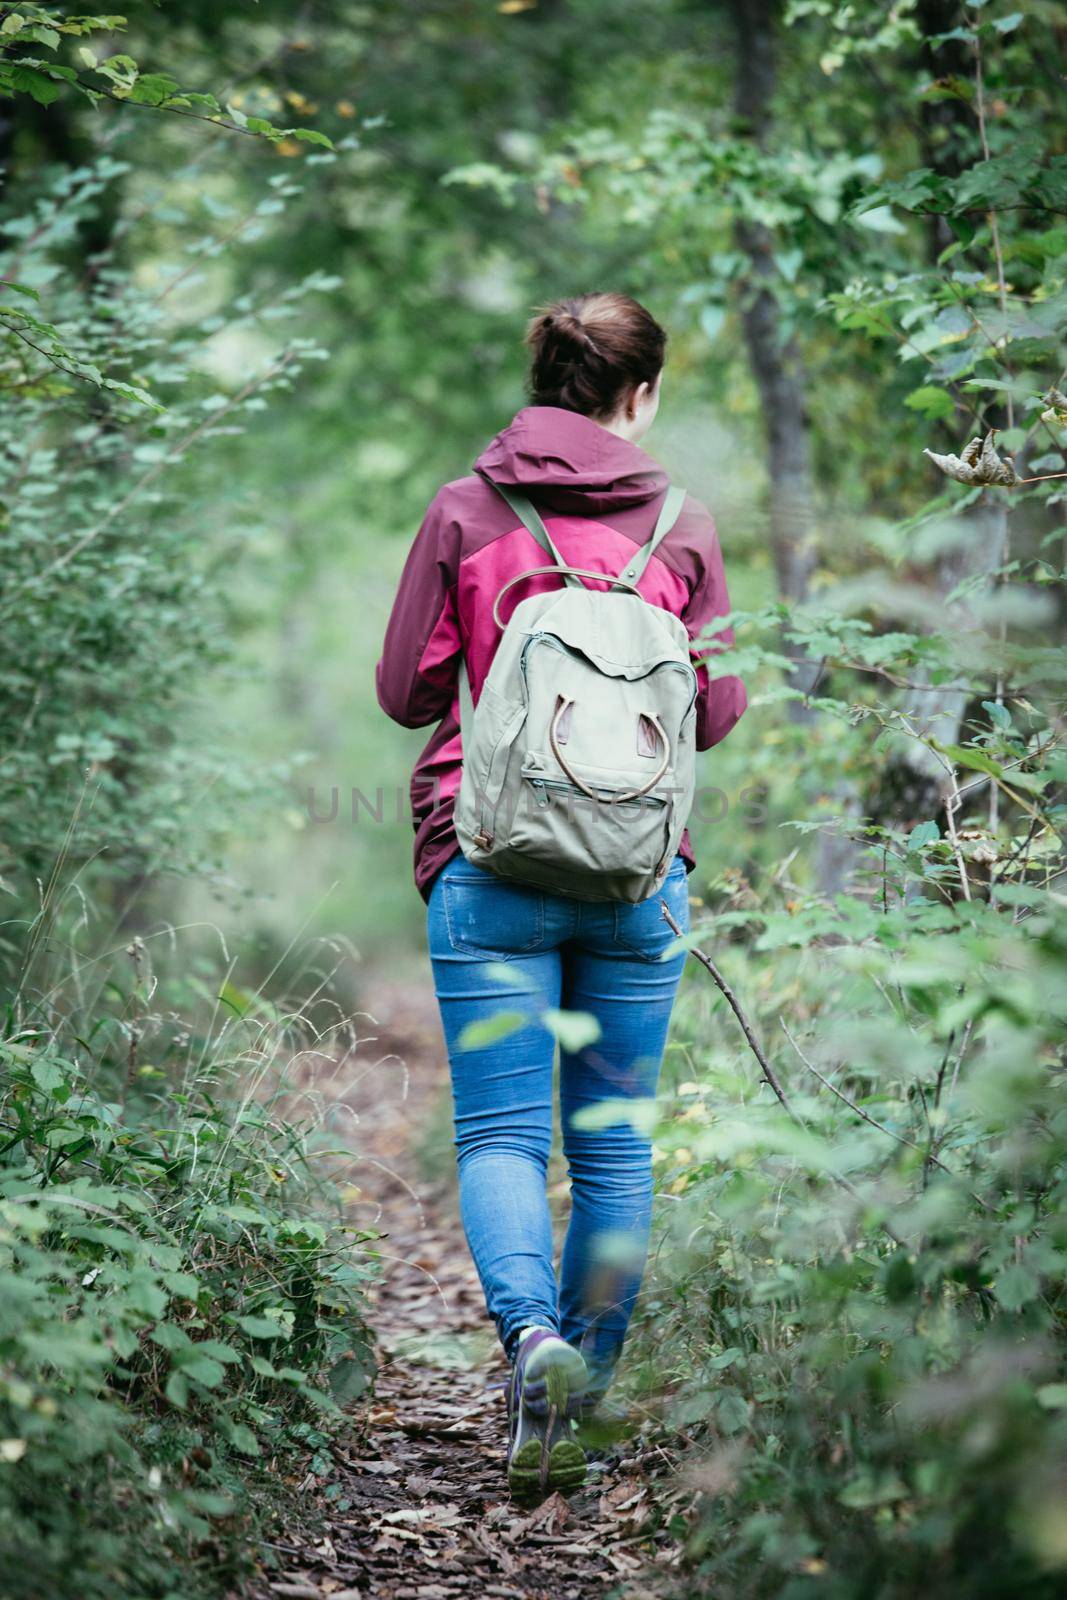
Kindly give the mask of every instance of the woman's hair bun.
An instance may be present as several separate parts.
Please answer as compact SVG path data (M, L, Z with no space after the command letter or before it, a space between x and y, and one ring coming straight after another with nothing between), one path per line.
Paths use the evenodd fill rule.
M592 340L579 318L570 311L554 308L546 314L550 322L552 333L562 341L571 340L583 352L592 348Z
M644 382L653 384L663 367L667 334L646 309L626 294L593 293L563 300L538 311L527 328L526 342L532 354L528 388L533 404L561 407L595 417L615 415L626 391Z

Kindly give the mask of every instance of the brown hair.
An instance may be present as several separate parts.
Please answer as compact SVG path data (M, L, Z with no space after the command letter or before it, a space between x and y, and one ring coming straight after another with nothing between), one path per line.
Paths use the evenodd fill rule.
M558 407L594 417L614 416L626 392L643 383L654 384L664 364L667 334L646 309L626 294L599 292L565 299L539 310L527 328L526 341L532 355L528 386L532 404Z

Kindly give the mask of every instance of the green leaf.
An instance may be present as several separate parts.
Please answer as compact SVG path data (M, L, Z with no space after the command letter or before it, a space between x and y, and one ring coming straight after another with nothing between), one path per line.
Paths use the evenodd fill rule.
M193 1347L196 1351L213 1359L225 1365L239 1363L244 1359L241 1353L231 1345L219 1340L210 1339L197 1342Z
M298 140L325 147L330 150L334 149L333 141L323 133L317 130L304 128L289 129L290 136Z
M254 1432L247 1424L226 1419L219 1419L220 1430L233 1448L248 1456L254 1457L261 1454L261 1448Z
M954 416L956 406L952 396L944 389L935 385L923 385L911 392L905 399L904 404L911 409L918 411L933 421Z
M959 765L995 776L1003 776L1003 767L992 758L980 751L970 747L963 747L955 745L943 746L931 741L938 750Z
M235 1204L220 1207L219 1212L235 1221L251 1226L266 1226L271 1218L247 1205L235 1203Z
M159 105L171 98L181 90L177 80L167 74L153 73L140 75L134 85L129 96L130 100L138 104Z
M264 1315L245 1315L236 1317L237 1325L252 1338L271 1339L287 1336L286 1329L274 1318Z
M174 1358L175 1367L187 1378L207 1388L215 1388L223 1382L225 1377L225 1369L221 1363L208 1356L200 1354L197 1346L193 1344L186 1349L176 1352Z
M186 1331L176 1324L169 1322L159 1322L152 1330L149 1335L150 1340L161 1348L172 1354L191 1345L191 1341Z
M718 336L722 329L726 316L726 308L722 305L706 305L700 310L699 319L701 328L707 338L713 342Z
M30 1074L37 1087L47 1094L54 1095L55 1091L67 1086L68 1082L65 1072L53 1063L46 1059L34 1061L30 1068Z
M173 1296L195 1301L199 1297L201 1286L200 1282L193 1274L183 1271L169 1271L162 1274L161 1278L169 1292Z
M855 219L859 225L874 232L884 234L905 234L907 230L903 224L894 216L891 207L884 205L877 205L858 214Z
M541 1019L544 1025L567 1054L576 1054L599 1039L602 1032L600 1023L593 1014L582 1011L572 1011L550 1008L544 1012Z
M989 716L992 722L999 728L1005 731L1010 731L1013 726L1011 711L1002 703L983 700L982 706Z
M368 1380L368 1373L363 1363L354 1357L345 1357L336 1363L329 1373L328 1380L330 1392L337 1403L343 1405L357 1398L366 1391Z
M937 842L940 838L940 828L935 821L930 820L919 824L911 830L907 842L908 850L916 850L929 843Z
M8 78L13 88L29 93L36 102L46 107L53 103L60 95L60 85L50 77L29 67L16 64L9 69Z
M53 1128L45 1135L44 1142L47 1147L54 1150L65 1149L78 1144L88 1136L86 1129L67 1125Z
M527 1026L530 1020L527 1014L511 1010L500 1010L492 1015L467 1024L461 1032L458 1041L458 1048L463 1051L475 1050L487 1047Z
M1040 1282L1036 1274L1025 1264L1013 1262L1000 1271L993 1283L993 1291L1000 1304L1008 1311L1017 1311L1035 1299L1040 1292Z
M617 1097L598 1101L584 1106L574 1113L571 1120L574 1128L591 1131L628 1124L639 1134L650 1136L658 1122L658 1107L654 1097L639 1097L629 1098Z
M165 1396L171 1404L180 1409L184 1409L187 1405L189 1394L189 1387L187 1379L178 1371L172 1371L168 1376L164 1388Z
M716 1416L719 1426L725 1434L730 1435L738 1432L748 1426L751 1415L751 1405L737 1388L726 1386L720 1392L716 1407Z
M230 1496L213 1490L191 1490L186 1493L187 1503L208 1516L228 1516L234 1512L234 1501Z
M223 984L218 996L219 1000L228 1007L239 1017L243 1017L254 1004L254 999L228 981ZM221 405L228 403L224 398L219 397Z
M132 1279L127 1290L129 1304L148 1318L156 1319L162 1316L167 1307L169 1297L154 1278L146 1275L142 1272Z

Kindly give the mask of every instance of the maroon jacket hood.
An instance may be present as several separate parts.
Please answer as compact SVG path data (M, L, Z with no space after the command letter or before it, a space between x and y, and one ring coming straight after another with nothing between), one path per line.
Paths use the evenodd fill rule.
M519 489L542 505L561 514L594 515L641 504L664 493L669 479L663 469L636 445L615 435L588 417L557 407L533 406L521 410L510 424L480 453L474 469L495 483Z

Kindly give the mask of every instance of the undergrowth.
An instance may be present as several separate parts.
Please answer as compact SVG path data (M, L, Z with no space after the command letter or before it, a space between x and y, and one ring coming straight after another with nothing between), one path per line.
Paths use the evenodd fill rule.
M953 789L943 817L911 828L864 826L852 893L821 897L793 883L787 861L752 884L730 871L710 883L693 938L715 970L691 970L674 1031L673 1081L656 1138L662 1231L645 1307L644 1375L690 1465L693 1507L675 1526L689 1559L682 1594L860 1600L860 1596L1049 1597L1062 1592L1067 1542L1067 1119L1065 1105L1067 902L1063 894L1064 760L1061 728L1019 701L1011 712L990 703L986 727L953 752L954 763L993 780ZM990 827L990 787L1003 784L1014 802Z
M374 1264L371 1236L346 1222L340 1192L330 1180L325 1111L313 1085L345 1049L341 1031L311 1031L306 1017L203 979L158 983L143 942L135 940L101 980L94 964L93 998L76 1007L46 985L23 989L8 1014L0 1051L0 1589L6 1600L193 1599L225 1593L251 1570L264 1532L329 1439L344 1404L364 1391L373 1371L362 1301Z

